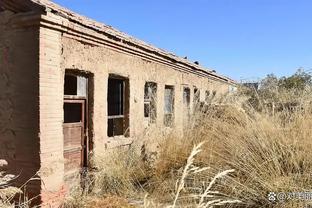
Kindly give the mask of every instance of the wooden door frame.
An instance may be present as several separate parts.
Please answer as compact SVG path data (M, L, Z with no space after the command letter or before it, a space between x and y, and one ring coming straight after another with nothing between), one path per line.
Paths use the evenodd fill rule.
M87 116L88 110L88 103L86 98L76 98L76 99L72 96L64 96L64 99L63 104L66 103L78 103L82 105L81 114L82 115L81 122L71 123L63 123L63 128L67 126L77 126L75 125L80 124L83 126L83 130L81 133L81 152L82 150L81 159L81 165L80 163L81 168L88 167L89 161L89 156L88 158L89 150L89 143L88 138L89 140L88 133L88 114ZM64 137L63 140L64 142Z

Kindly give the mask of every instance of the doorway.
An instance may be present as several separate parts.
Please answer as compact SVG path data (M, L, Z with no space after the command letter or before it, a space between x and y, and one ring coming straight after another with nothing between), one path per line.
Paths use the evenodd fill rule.
M64 113L63 125L64 145L64 151L63 153L65 162L64 163L64 168L65 178L68 178L80 172L84 168L88 167L88 143L89 145L88 131L88 77L69 73L66 73L64 83L64 103L63 107Z

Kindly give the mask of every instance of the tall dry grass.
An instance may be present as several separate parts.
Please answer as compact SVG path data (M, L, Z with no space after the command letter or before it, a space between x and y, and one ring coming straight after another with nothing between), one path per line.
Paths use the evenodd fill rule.
M118 207L130 208L135 207L128 202L128 199L139 200L144 198L145 192L142 184L146 181L147 171L149 171L149 167L143 161L143 159L137 146L133 146L129 148L121 148L98 151L93 157L91 162L94 169L87 174L84 189L80 187L75 187L71 192L71 194L67 199L64 205L65 208L74 208L79 207L84 208L99 207L120 208Z
M180 168L186 159L186 153L190 150L192 145L204 141L205 143L197 161L198 165L211 167L210 171L190 179L189 190L196 189L202 191L202 183L220 171L226 169L236 169L235 173L230 175L224 183L220 183L217 188L227 195L242 201L238 206L249 207L300 207L310 202L302 200L292 199L277 203L272 203L268 198L268 192L282 192L286 193L293 192L307 192L311 190L312 155L311 150L311 133L312 117L310 103L307 99L295 108L283 108L273 114L268 110L259 113L246 103L242 102L240 97L227 101L222 100L225 105L212 106L202 109L205 112L197 112L193 122L192 128L186 131L184 137L177 137L173 135L162 145L159 159L155 171L158 181L164 181L156 189L156 193L168 195L172 192L172 188L175 177L179 175Z
M142 147L133 145L130 150L118 149L107 151L97 155L93 163L98 169L91 174L90 190L88 195L97 199L112 195L124 198L128 201L135 200L144 202L134 205L146 207L302 207L311 202L306 200L293 198L282 201L270 201L267 195L271 192L279 193L304 192L309 192L312 188L311 174L312 170L312 134L311 93L306 91L304 95L292 94L283 94L278 102L278 108L274 109L264 100L259 100L263 110L256 110L247 102L248 98L241 96L222 97L218 100L214 99L209 105L201 105L194 114L183 135L174 133L164 134L149 134L142 152ZM157 142L156 150L148 151L149 141ZM150 161L150 154L155 155L156 151L156 161ZM198 148L192 149L198 144L202 145ZM136 138L142 140L147 138ZM291 101L292 106L288 107Z

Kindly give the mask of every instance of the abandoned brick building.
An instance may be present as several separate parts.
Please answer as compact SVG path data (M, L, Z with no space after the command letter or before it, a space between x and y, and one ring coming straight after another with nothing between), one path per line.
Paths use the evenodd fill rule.
M95 155L98 150L131 143L136 136L143 134L146 128L154 127L181 131L196 102L200 101L205 102L211 95L228 93L235 84L231 79L217 74L187 60L152 46L107 26L78 15L47 0L0 0L0 50L1 54L0 75L0 158L8 161L7 172L20 175L17 181L21 184L37 173L41 180L31 182L28 186L29 195L36 196L45 205L55 206L68 190L65 180L67 176L88 165L88 153L92 150Z

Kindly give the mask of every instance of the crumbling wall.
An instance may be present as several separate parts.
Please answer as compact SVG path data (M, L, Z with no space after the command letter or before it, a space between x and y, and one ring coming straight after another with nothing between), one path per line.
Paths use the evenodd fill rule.
M62 38L62 61L61 68L64 73L64 69L73 69L90 72L94 74L94 129L94 136L95 148L102 148L107 147L116 143L129 142L126 138L123 142L120 138L116 139L107 137L107 84L109 74L115 74L129 78L130 86L130 137L134 138L144 133L146 129L144 129L144 88L145 82L150 81L157 83L157 113L156 124L151 126L161 129L166 129L164 126L164 93L165 85L170 85L174 86L175 98L175 116L173 129L180 133L183 129L183 87L188 86L191 90L191 98L190 107L193 108L193 99L194 95L193 91L196 86L201 92L200 101L205 101L205 90L209 90L210 92L217 91L218 95L228 92L228 84L190 73L182 72L175 69L168 65L157 62L131 54L120 51L104 46L96 46L79 41L65 35Z

